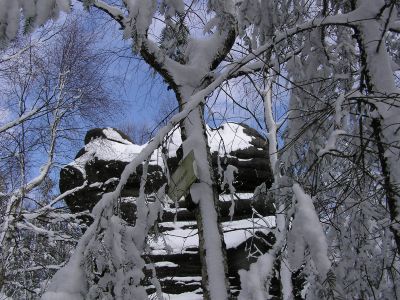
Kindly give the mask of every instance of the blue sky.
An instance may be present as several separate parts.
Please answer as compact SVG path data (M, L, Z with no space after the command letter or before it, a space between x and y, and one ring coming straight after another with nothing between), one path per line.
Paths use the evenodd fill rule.
M115 96L120 97L124 105L122 108L123 117L116 120L112 119L105 124L99 124L99 126L104 126L119 127L128 122L140 125L146 124L147 126L152 127L156 124L156 120L159 119L159 110L164 105L176 108L176 99L173 93L163 81L161 77L148 67L149 66L137 56L134 55L131 49L132 41L129 39L123 41L122 32L115 21L111 21L106 24L104 39L98 46L102 48L117 53L122 57L118 59L115 54L116 61L112 65L110 71L110 76L116 76L117 82L114 86ZM104 19L109 18L102 13L99 14L103 20L98 21L93 13L82 12L83 16L88 16L90 22L98 23L104 26ZM78 6L74 6L74 9L81 10Z

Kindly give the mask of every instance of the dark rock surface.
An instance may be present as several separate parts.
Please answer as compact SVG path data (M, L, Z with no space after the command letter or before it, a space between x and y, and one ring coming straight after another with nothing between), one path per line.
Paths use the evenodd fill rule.
M65 166L60 173L60 180L59 185L61 193L83 185L86 180L88 186L66 197L66 203L73 212L78 212L88 210L90 211L99 200L103 193L111 191L118 184L119 178L128 161L112 159L112 155L106 160L97 157L95 153L91 153L86 149L89 144L96 140L101 140L105 144L100 147L106 147L110 144L114 144L118 143L125 145L129 144L133 145L127 136L121 132L116 130L115 131L122 139L122 143L120 139L114 139L109 137L104 133L104 129L96 128L88 131L85 137L85 149L81 149L76 157L75 163ZM238 172L235 177L234 185L237 192L248 192L252 193L256 187L265 182L268 187L272 182L272 176L268 158L268 147L264 138L255 130L246 125L242 125L244 133L251 137L251 141L247 148L239 149L230 152L219 154L219 160L223 170L228 165L232 165L238 168ZM148 171L148 179L146 185L146 193L154 192L166 182L162 167L155 164L149 164ZM136 173L129 178L128 182L123 191L122 196L137 196L142 172L142 166L139 166ZM178 160L176 156L169 158L167 163L171 173L178 167ZM214 151L212 155L213 168L217 179L218 177L218 152ZM226 124L218 128L210 131L220 130ZM117 158L119 153L114 154Z

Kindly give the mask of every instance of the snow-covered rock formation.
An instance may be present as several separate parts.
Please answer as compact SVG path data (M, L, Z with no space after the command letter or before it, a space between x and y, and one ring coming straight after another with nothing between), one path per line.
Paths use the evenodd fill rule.
M264 183L266 187L270 186L272 178L268 156L268 145L265 139L255 130L247 126L234 123L226 123L215 129L207 128L209 145L212 154L213 168L221 190L219 207L227 251L230 281L232 289L237 291L241 288L237 270L250 266L248 264L256 259L248 254L267 249L275 239L268 229L274 226L274 217L267 217L273 214L274 209L265 194L261 193L254 197L253 193L256 187ZM85 147L79 151L74 161L63 168L60 175L60 192L76 189L74 193L66 197L66 203L73 212L90 211L105 192L112 190L118 182L123 169L141 150L144 146L134 145L124 133L111 128L89 130L85 138ZM149 250L146 256L147 261L154 263L164 292L173 295L185 295L191 299L196 299L195 293L201 293L201 268L198 251L198 238L195 218L190 202L183 199L177 203L165 203L163 218L158 225L158 233L149 239ZM150 158L146 188L147 193L156 192L166 181L166 167L172 175L182 157L180 131L176 128L165 142L163 147L157 150ZM138 194L142 168L139 167L136 174L132 175L124 189L119 206L119 213L128 224L135 223L135 198ZM236 191L233 197L229 192L229 184L233 184L225 177L230 173L234 175L233 187ZM237 169L237 172L223 172L230 169ZM234 213L232 216L232 198L234 202ZM89 217L83 221L91 222ZM167 156L164 160L162 152Z
M74 161L63 168L60 174L60 189L62 193L75 188L83 187L65 199L72 212L91 210L104 192L110 191L117 183L124 167L140 152L144 145L134 145L125 134L115 129L109 128L102 129L96 128L87 132L85 139L85 147L79 151ZM270 187L272 178L268 157L268 146L266 140L255 130L247 126L234 123L225 123L216 129L208 128L208 139L213 158L213 165L216 177L222 182L221 174L228 164L234 166L238 169L233 185L238 193L253 193L255 188L263 183ZM164 173L165 168L162 157L162 148L152 154L148 170L149 172L146 188L146 192L156 191L166 180ZM181 157L180 152L181 139L179 128L172 133L164 145L167 150L167 164L171 174L175 170ZM136 174L130 177L122 196L136 196L138 192L141 172L141 167L139 167Z

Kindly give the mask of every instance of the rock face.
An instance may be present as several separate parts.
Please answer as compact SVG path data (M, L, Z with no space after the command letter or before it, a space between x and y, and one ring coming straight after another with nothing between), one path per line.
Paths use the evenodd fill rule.
M85 147L79 151L74 161L61 170L59 187L62 193L81 186L87 181L87 186L66 197L67 204L73 212L90 211L99 200L103 193L110 191L118 184L119 178L124 168L141 150L144 146L134 145L127 136L118 130L107 128L101 129L97 128L88 131L85 137ZM212 152L213 168L217 179L220 175L218 171L218 160L223 170L228 165L232 165L238 168L238 172L235 177L234 186L238 192L247 192L252 193L256 187L263 183L270 187L272 177L268 157L267 143L257 131L245 125L240 125L233 123L226 123L216 129L208 128L209 143ZM153 154L148 169L148 180L146 184L146 192L155 191L165 183L166 179L163 170L163 162L160 149ZM181 139L179 130L175 130L167 142L169 158L167 164L171 173L175 170L181 157L180 152ZM124 190L122 196L137 196L143 166L139 166L136 173L130 177Z
M101 129L98 128L88 131L85 137L85 147L80 150L76 156L74 161L62 169L60 173L60 177L59 188L62 193L77 188L78 190L65 198L67 204L72 212L81 212L87 210L91 211L94 206L100 199L103 194L113 190L119 182L119 178L126 165L140 152L143 147L133 144L127 136L121 132L115 129L107 128ZM150 192L156 190L164 184L166 180L161 166L157 164L157 161L152 161L148 168L148 180L146 184L146 192ZM137 196L139 188L142 171L142 166L138 166L137 172L130 177L123 191L122 197L127 196ZM83 189L78 188L85 185Z
M223 172L229 164L235 166L238 170L233 184L236 190L234 197L235 203L235 213L232 218L229 214L232 198L227 193L227 186L221 188L219 207L227 251L230 281L233 292L240 289L238 269L246 269L256 257L247 255L255 252L256 248L266 250L274 241L274 236L267 229L274 226L274 217L259 218L273 214L274 208L265 195L261 194L256 197L253 194L255 188L263 183L267 188L271 185L272 176L268 158L268 146L265 140L257 131L247 126L233 123L226 123L216 129L208 128L208 139L212 156L213 167L216 177L222 182ZM104 193L112 190L118 184L119 178L124 168L145 146L134 145L124 133L111 128L89 130L85 138L85 147L79 151L74 161L61 170L60 179L60 189L62 193L75 188L74 193L66 197L66 203L73 212L91 211ZM190 202L182 200L177 203L168 203L164 209L163 218L159 224L159 230L163 236L163 241L151 239L150 250L145 259L154 263L164 292L172 295L186 293L201 293L201 269L198 251L198 241L195 217L190 208ZM122 218L130 224L134 224L136 207L135 198L138 194L142 166L139 166L136 173L130 177L121 195L120 211ZM151 157L148 170L148 180L145 187L147 194L156 191L167 181L164 173L165 167L162 157L162 149L158 149ZM165 143L168 170L173 173L182 157L180 133L176 128ZM259 216L253 219L255 210ZM82 221L90 222L89 218Z

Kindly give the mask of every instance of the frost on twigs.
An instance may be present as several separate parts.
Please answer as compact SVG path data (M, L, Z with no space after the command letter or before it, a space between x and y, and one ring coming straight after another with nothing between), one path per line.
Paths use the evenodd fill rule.
M344 95L342 94L336 99L335 104L335 129L330 134L324 148L320 149L317 154L320 157L328 153L330 153L334 151L338 151L336 147L338 137L341 135L345 135L346 131L339 128L342 128L342 119L347 114L343 111L342 106L345 99Z

